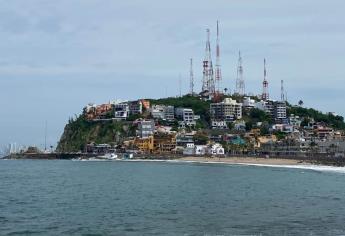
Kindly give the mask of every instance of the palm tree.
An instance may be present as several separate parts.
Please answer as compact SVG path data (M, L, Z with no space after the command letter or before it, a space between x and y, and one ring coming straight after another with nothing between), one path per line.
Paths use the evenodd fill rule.
M298 104L300 105L298 106L303 106L304 102L301 100L299 100Z
M226 94L227 94L228 89L226 88L224 88L225 95Z

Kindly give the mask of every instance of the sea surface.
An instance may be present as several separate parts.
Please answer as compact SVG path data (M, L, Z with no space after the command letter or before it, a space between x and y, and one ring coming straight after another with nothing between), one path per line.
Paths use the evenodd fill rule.
M301 169L236 165L164 162L76 161L0 160L0 235L345 235L345 172L328 169Z

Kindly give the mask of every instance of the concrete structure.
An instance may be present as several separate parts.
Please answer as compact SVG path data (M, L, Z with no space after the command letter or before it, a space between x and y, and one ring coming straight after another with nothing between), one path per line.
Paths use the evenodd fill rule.
M174 106L165 106L164 109L164 119L168 121L174 121L175 119L175 111Z
M129 115L129 106L127 102L121 102L123 103L118 103L114 104L114 118L117 120L126 120Z
M208 151L210 153L208 154L215 155L224 155L225 153L225 151L221 144L217 143L214 144L210 147Z
M286 103L282 101L265 100L267 101L263 101L256 103L256 108L257 108L264 111L270 115L277 123L286 123L288 122L287 117L287 110Z
M155 105L153 105L151 109L151 114L154 119L160 119L168 121L174 121L175 117L174 115L174 111L175 111L173 106Z
M176 139L177 146L187 147L190 144L194 144L194 138L192 134L181 134L177 136Z
M174 151L176 148L176 135L174 134L163 134L165 135L159 134L158 133L154 135L154 153L160 154L167 153L174 153Z
M218 121L217 120L213 120L212 119L211 124L212 129L227 129L228 127L226 121L222 120Z
M140 100L138 101L132 101L128 103L129 109L129 114L132 115L142 114L143 110L143 105L141 101Z
M183 151L183 155L194 155L195 153L195 147L194 143L188 143L186 147L185 147Z
M148 138L148 137L153 135L155 130L155 124L154 120L143 120L138 123L137 137L138 135L141 138Z
M194 113L192 109L188 108L176 108L175 110L176 118L182 121L187 126L192 126L196 124L194 117Z
M241 119L242 117L242 103L238 103L234 100L230 98L225 98L223 102L217 103L211 103L210 108L211 120L214 121L222 121L231 122L237 119Z
M153 153L154 147L154 137L152 136L147 137L149 138L136 138L134 141L134 145L138 148L140 152L147 153Z
M208 149L206 145L195 145L195 153L193 154L198 155L205 155L207 153L207 149Z
M256 106L256 102L255 100L250 98L251 97L244 97L243 102L243 107L249 109L254 108Z
M84 113L87 120L92 120L103 119L107 118L107 117L112 110L112 104L108 103L110 104L103 104L99 105L93 104L88 104L84 109Z
M295 114L291 114L289 118L289 124L295 127L296 128L300 128L302 121L302 119L298 116L293 115Z
M286 103L283 101L277 101L275 102L274 103L274 118L277 120L282 120L287 118L287 112Z

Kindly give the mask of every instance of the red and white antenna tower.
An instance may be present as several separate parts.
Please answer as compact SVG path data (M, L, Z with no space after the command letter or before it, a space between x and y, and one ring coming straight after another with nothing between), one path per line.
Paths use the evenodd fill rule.
M266 101L267 100L269 99L268 86L267 76L266 63L266 59L264 59L264 76L263 87L262 100Z
M194 93L194 79L193 64L193 60L191 57L190 62L190 93L193 97Z
M217 85L217 93L219 94L221 90L220 88L221 80L222 82L222 77L220 61L220 53L219 36L219 21L217 21L217 30L216 53L216 59L215 78Z
M245 84L243 74L243 69L241 53L239 50L238 68L237 69L236 90L236 94L243 96L245 95Z
M208 91L210 94L214 94L214 80L213 76L214 76L212 61L211 56L210 35L210 30L208 29L206 30L207 34L207 38L205 52L205 57L203 63L203 75L202 92Z

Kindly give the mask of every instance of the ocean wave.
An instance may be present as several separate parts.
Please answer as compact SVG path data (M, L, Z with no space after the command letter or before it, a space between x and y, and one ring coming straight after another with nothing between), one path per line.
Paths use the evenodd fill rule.
M315 165L309 164L311 165L305 164L289 165L269 164L246 163L231 163L227 162L209 161L179 160L167 160L166 162L187 163L191 163L212 164L217 164L236 165L249 166L266 167L279 168L300 169L317 171L322 172L333 172L345 174L345 167L328 166L320 165Z

